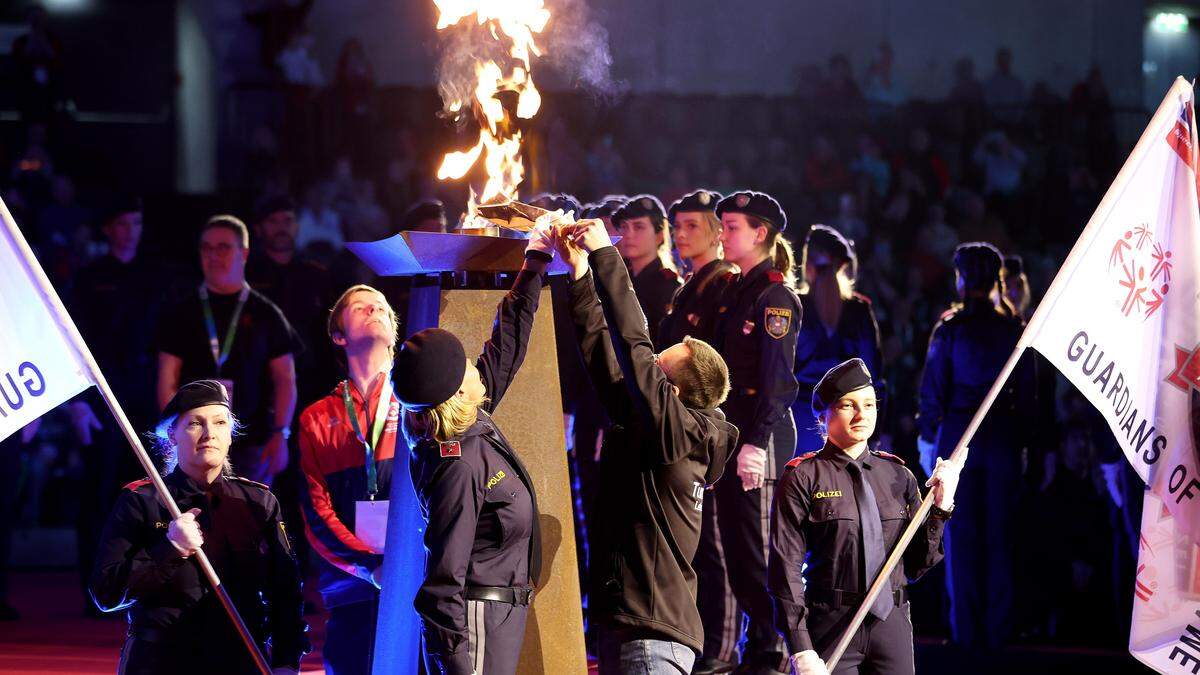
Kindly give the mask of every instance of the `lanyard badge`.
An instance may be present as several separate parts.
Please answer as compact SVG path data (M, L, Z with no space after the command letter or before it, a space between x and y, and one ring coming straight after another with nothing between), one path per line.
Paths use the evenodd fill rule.
M210 347L216 368L216 375L220 376L222 367L228 359L237 331L240 315L249 296L249 285L244 283L239 295L238 301L231 316L223 347L218 339L214 316L211 306L207 286L202 283L199 289L199 294L204 314L205 323L208 334Z
M350 422L356 437L364 448L368 498L373 501L378 493L377 472L375 461L375 449L378 445L386 422L391 401L391 390L390 373L386 373L373 419L369 421L371 425L371 438L367 439L359 426L357 414L350 391L351 383L348 379L343 384L343 399ZM364 405L369 401L369 391L364 395Z

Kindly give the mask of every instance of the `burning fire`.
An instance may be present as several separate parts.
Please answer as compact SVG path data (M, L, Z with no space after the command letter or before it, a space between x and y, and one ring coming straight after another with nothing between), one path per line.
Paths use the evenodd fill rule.
M471 96L444 102L453 114L470 107L480 124L479 140L471 149L446 153L438 172L439 180L460 179L483 157L487 179L479 198L482 203L515 199L518 187L525 175L520 155L522 137L512 116L523 119L533 118L540 106L541 98L531 76L531 58L543 54L533 38L541 33L551 15L541 0L434 0L440 12L437 29L442 30L454 26L474 15L477 25L486 26L493 39L508 43L509 53L517 63L507 75L502 67L493 60L480 60L475 65L476 84ZM500 93L507 97L516 96L515 106L506 107ZM473 211L474 199L473 195L469 210Z

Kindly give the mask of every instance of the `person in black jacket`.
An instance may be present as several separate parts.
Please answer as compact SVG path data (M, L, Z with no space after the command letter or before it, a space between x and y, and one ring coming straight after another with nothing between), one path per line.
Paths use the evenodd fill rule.
M691 565L700 536L704 494L720 477L737 441L737 431L718 408L729 391L728 371L719 354L707 344L692 337L655 354L625 266L600 221L588 219L565 231L558 246L572 269L571 312L586 365L614 426L605 437L601 458L602 485L615 497L592 530L591 613L599 628L600 674L691 672L696 655L703 647L703 628L696 604L696 577ZM588 259L573 244L590 253Z
M719 301L734 267L722 258L720 242L721 224L714 211L721 197L719 193L701 189L684 196L671 205L668 212L678 252L690 267L691 272L673 297L669 311L660 328L657 347L661 349L691 337L713 343ZM705 643L701 657L693 668L693 675L706 675L731 671L738 658L738 645L741 629L741 612L729 583L724 552L718 541L717 508L713 490L704 492L703 518L700 542L693 562L698 584L697 604L704 627Z
M443 675L513 675L517 669L530 603L541 573L541 544L536 496L531 476L490 415L502 400L525 357L543 283L542 276L554 250L550 228L539 225L528 246L524 266L500 304L492 335L477 360L468 362L462 342L445 329L431 328L416 332L397 352L394 374L397 396L404 407L400 423L409 447L409 471L427 525L423 536L427 553L424 577L413 603L421 622L426 671Z
M767 194L745 191L725 197L716 208L722 223L722 241L727 259L742 271L732 277L718 307L718 320L714 345L728 363L733 387L726 408L730 420L739 429L741 446L736 457L737 480L725 479L716 486L717 516L732 589L749 620L739 672L771 674L785 669L787 660L782 641L772 626L772 604L766 589L768 516L776 481L795 449L795 427L790 407L798 391L793 371L802 307L792 288L792 252L782 234L788 221L778 203Z
M802 251L802 261L805 283L799 297L807 320L799 329L796 358L794 365L799 391L792 410L797 423L796 455L820 449L825 443L816 423L812 421L808 406L815 385L830 368L850 358L861 358L878 381L882 365L879 329L869 299L853 291L857 260L852 244L833 228L819 224L811 226Z
M769 565L769 589L775 604L775 626L785 638L796 675L828 675L825 663L923 499L915 477L894 454L870 450L867 443L875 429L878 407L871 376L862 360L854 358L833 367L818 383L811 398L811 411L825 433L826 445L819 451L807 453L790 461L777 489L771 517L771 551ZM891 583L876 599L833 672L842 673L866 672L896 674L914 672L912 616L906 597L906 579L917 579L943 558L942 533L953 506L959 471L958 462L941 461L927 485L935 490L935 504L889 577Z
M129 629L118 670L122 675L172 673L255 673L259 672L201 569L187 559L203 548L238 611L277 675L298 673L300 658L310 649L302 609L301 580L277 500L266 486L233 475L228 459L235 423L224 386L214 380L202 380L183 385L166 405L157 433L173 467L163 480L183 513L173 520L148 478L129 484L118 500L102 534L89 589L97 606L108 613L128 609Z
M1014 593L1013 553L1016 546L1014 520L1021 489L1021 448L1026 447L1036 418L1032 361L1020 362L972 440L972 455L962 474L963 488L956 517L946 533L947 584L951 605L951 625L954 641L967 647L982 646L995 648L1004 644L1012 629ZM1023 330L1022 319L997 308L991 299L999 284L1002 259L997 249L988 243L964 243L955 250L956 284L963 303L946 312L932 331L921 384L918 427L922 456L949 457L1016 345Z
M671 246L666 213L660 201L651 195L638 195L631 198L612 214L611 220L621 237L617 246L628 267L636 295L647 320L652 343L657 344L659 327L667 314L673 297L681 282L670 255Z

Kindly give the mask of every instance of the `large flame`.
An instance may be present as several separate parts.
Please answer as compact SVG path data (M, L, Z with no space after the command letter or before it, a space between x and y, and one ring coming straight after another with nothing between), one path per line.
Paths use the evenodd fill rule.
M476 62L475 71L477 80L472 99L446 101L448 109L454 112L470 108L476 112L481 128L478 142L470 150L446 153L437 175L440 180L462 178L483 157L487 179L479 198L482 203L514 199L525 173L520 156L521 135L497 94L503 92L516 92L515 116L524 119L532 118L540 108L541 98L531 76L530 58L543 55L533 36L542 32L551 15L541 0L434 0L439 10L438 30L449 28L473 15L478 25L487 25L492 39L509 42L509 54L518 62L507 75L500 65L491 60Z

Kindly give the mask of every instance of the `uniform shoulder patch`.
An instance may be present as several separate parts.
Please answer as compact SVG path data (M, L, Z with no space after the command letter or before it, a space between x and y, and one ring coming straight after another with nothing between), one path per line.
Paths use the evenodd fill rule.
M786 336L791 326L793 314L793 310L789 308L777 307L766 307L764 317L764 329L768 335L775 339L781 339Z
M440 457L445 458L461 458L461 441L443 441L439 443L439 449Z
M878 457L892 461L901 465L907 464L899 457L890 453L885 452L881 451L872 451L873 455Z
M125 485L123 489L133 491L135 491L140 488L151 483L151 479L147 478L137 480L133 481Z
M768 279L773 283L783 283L785 279L784 275L779 271L775 269L771 269L767 274Z
M270 492L270 488L268 485L258 482L239 476L232 476L231 479L240 483L256 487Z
M812 451L796 457L787 462L786 466L790 468L794 468L798 466L803 462L816 456L819 453L816 451Z

